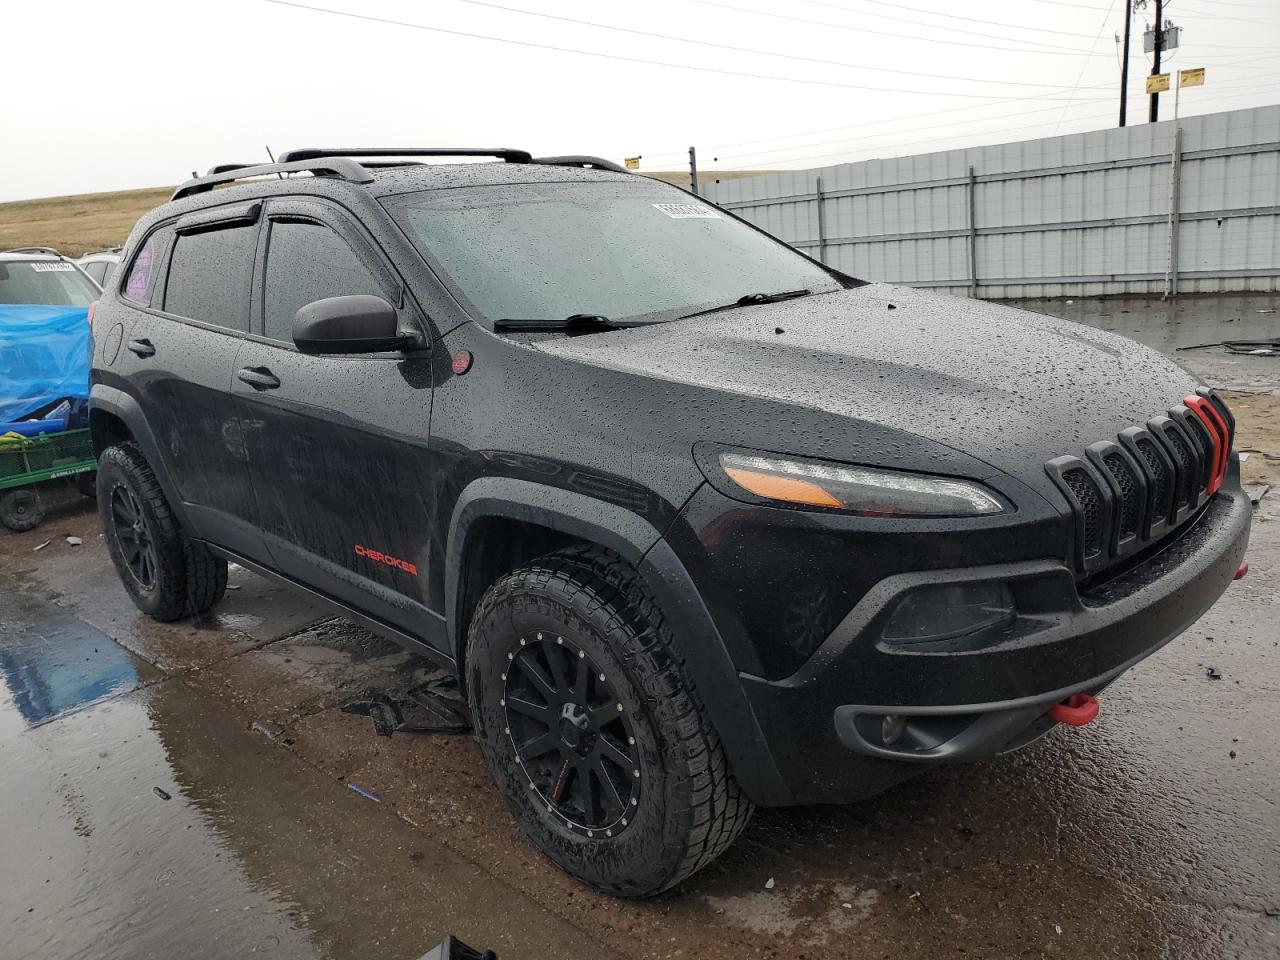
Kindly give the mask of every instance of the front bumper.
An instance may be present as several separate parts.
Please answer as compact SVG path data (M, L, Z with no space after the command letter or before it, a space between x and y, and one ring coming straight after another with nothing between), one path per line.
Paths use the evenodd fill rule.
M1140 563L1104 584L1080 591L1071 572L1057 561L1033 561L889 576L866 594L795 673L779 680L744 674L739 677L776 764L796 803L846 802L878 792L927 763L981 758L1021 747L1052 727L1047 709L1073 692L1097 693L1135 663L1155 652L1197 620L1224 592L1244 559L1252 507L1237 483L1231 483L1206 504L1200 516ZM991 644L966 649L963 642L928 650L888 645L879 640L880 628L901 595L914 585L944 580L1000 580L1012 585L1022 614L1017 630ZM906 732L887 746L880 733L885 715L904 718Z

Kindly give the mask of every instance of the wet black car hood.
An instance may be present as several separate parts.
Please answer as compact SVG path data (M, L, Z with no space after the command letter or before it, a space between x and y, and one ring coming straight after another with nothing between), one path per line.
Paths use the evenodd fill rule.
M890 428L932 440L1045 490L1044 461L1063 454L1079 454L1092 441L1114 438L1119 430L1164 412L1194 390L1196 381L1161 355L1133 341L1067 321L1001 305L881 284L623 331L541 341L537 348L562 357L735 396L745 395ZM846 460L859 463L858 450L848 450Z

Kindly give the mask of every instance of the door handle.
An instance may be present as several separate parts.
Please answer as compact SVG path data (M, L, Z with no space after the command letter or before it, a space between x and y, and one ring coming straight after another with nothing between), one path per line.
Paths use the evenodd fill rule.
M265 390L279 388L280 380L265 367L252 368L248 367L239 370L236 378L257 390Z
M148 339L142 338L140 339L133 339L128 342L127 348L136 355L141 358L153 357L156 353L156 349Z

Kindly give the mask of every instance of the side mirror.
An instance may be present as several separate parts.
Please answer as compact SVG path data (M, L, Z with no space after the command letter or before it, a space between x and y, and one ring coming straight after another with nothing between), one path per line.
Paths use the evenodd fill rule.
M301 307L294 316L292 327L293 340L301 352L315 354L342 354L379 352L401 349L407 340L398 330L398 319L395 309L381 297L369 295L352 295L322 299Z

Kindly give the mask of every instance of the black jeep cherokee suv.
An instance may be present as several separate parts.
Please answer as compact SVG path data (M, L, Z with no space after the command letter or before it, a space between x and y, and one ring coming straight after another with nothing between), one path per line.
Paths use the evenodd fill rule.
M588 157L537 159L515 150L297 150L270 167L219 166L138 223L95 316L92 412L104 533L124 584L142 610L163 621L205 611L224 594L228 559L304 591L459 674L481 749L510 808L539 849L575 877L620 896L665 890L717 857L743 828L754 806L853 801L933 764L989 756L1027 744L1058 722L1088 720L1099 690L1196 621L1242 569L1251 512L1230 450L1234 421L1221 401L1155 352L1114 335L1010 308L856 280L824 266L699 198ZM486 163L370 162L370 156L489 156Z

